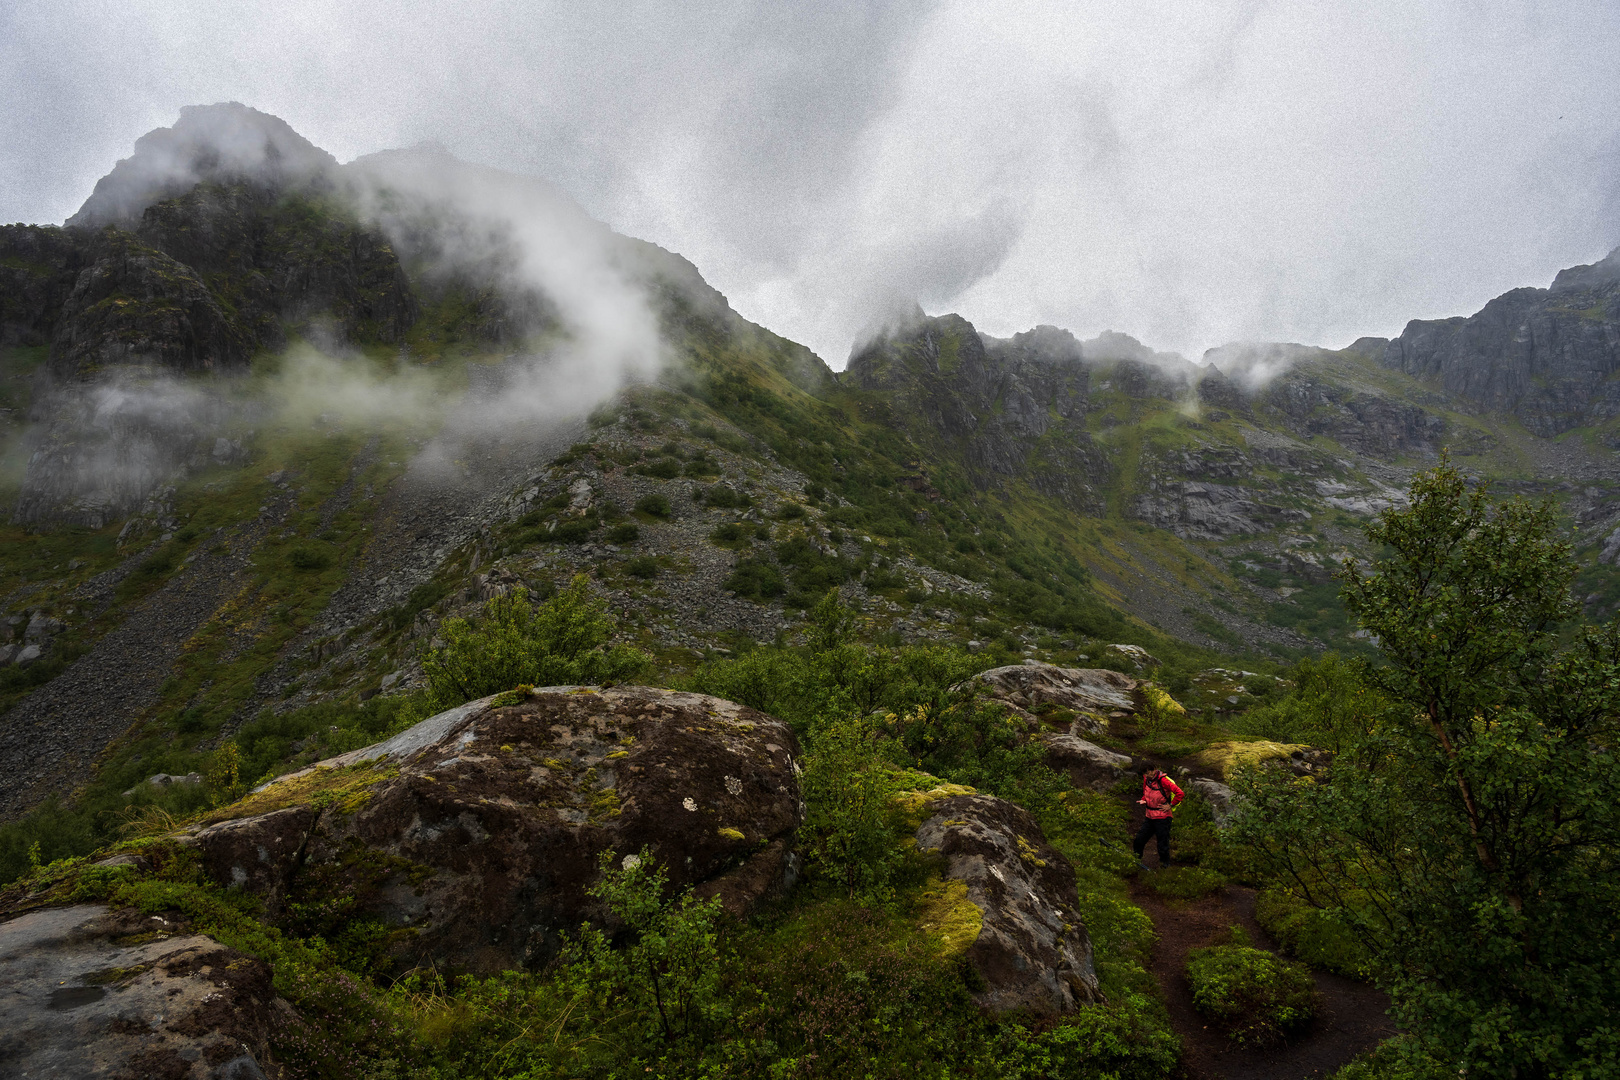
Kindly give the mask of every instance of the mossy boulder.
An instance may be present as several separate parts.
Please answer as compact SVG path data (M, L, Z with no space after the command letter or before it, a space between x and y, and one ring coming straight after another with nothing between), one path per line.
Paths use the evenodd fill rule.
M1196 756L1195 760L1202 769L1222 779L1229 779L1237 770L1248 767L1269 764L1285 767L1299 775L1313 775L1328 764L1329 757L1326 752L1305 744L1289 744L1263 740L1251 741L1229 741L1212 744Z
M925 804L931 815L916 831L918 849L937 852L945 859L944 884L926 907L928 925L951 947L960 950L984 983L974 1000L988 1012L1025 1011L1040 1015L1064 1014L1100 999L1090 937L1080 917L1074 871L1067 859L1047 843L1033 815L1005 800L984 794L964 794L929 800ZM967 906L978 912L976 931Z
M803 815L797 776L798 745L789 727L769 716L715 697L639 687L557 687L484 699L438 714L390 740L274 781L185 834L214 880L265 897L268 918L284 921L324 907L378 923L392 936L390 950L401 967L425 963L480 972L545 963L582 920L610 921L600 902L588 895L604 850L626 855L648 849L677 887L691 886L740 915L767 894L791 884L797 865L791 843Z

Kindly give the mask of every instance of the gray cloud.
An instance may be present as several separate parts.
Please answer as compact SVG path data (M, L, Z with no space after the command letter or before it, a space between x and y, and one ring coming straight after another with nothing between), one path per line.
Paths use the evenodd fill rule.
M997 335L1049 322L1087 337L1110 327L1193 357L1222 342L1280 340L1340 345L1364 333L1397 333L1406 319L1470 312L1507 287L1548 282L1559 267L1598 258L1619 240L1620 8L1606 0L1497 3L1386 0L1357 6L1224 0L1201 4L891 2L864 4L597 5L348 3L65 3L0 7L0 220L63 220L142 132L172 123L182 105L236 99L273 113L342 160L433 137L467 160L548 178L613 226L687 254L742 312L840 362L859 329L905 300L958 311Z

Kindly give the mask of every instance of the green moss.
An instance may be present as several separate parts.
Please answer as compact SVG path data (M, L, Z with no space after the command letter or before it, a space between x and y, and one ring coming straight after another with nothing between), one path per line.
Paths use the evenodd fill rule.
M340 768L314 767L280 779L232 804L202 815L199 822L206 824L255 816L294 806L307 805L347 814L359 809L371 796L374 786L399 775L398 765L390 763L361 762Z
M966 882L955 879L937 879L920 889L915 900L917 925L925 933L936 939L942 955L953 956L964 952L978 939L983 923L983 911L969 900Z

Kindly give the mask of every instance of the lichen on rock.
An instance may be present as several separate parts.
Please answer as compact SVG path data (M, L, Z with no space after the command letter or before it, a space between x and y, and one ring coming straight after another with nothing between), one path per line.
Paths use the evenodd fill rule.
M1042 1015L1064 1014L1101 999L1089 936L1080 916L1073 868L1066 858L1049 845L1032 815L1011 803L987 794L949 796L927 804L933 815L916 831L918 849L938 852L946 859L945 892L925 905L932 923L949 940L964 934L966 923L951 890L961 885L960 896L980 912L980 928L963 952L982 980L985 988L974 996L978 1004L989 1011L1027 1010Z

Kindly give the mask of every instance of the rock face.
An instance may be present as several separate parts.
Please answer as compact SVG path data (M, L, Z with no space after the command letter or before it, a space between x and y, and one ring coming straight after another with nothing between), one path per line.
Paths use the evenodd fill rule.
M1101 512L1111 464L1085 428L1091 372L1082 361L1081 344L1065 331L1043 326L1005 341L983 338L970 323L955 314L929 319L919 312L908 326L879 338L851 357L844 377L860 389L890 392L890 410L896 424L929 441L942 438L962 453L979 485L988 487L1009 476L1027 477L1036 488L1085 513Z
M708 696L637 687L544 689L513 705L489 698L440 714L388 741L280 779L227 811L233 816L187 835L215 879L264 895L271 919L288 918L290 906L346 896L356 915L373 915L397 931L398 960L485 971L542 963L555 954L562 934L607 914L585 891L598 877L598 854L612 849L620 859L647 847L678 888L691 885L738 914L797 875L791 840L804 815L797 780L797 743L787 725L745 707Z
M1071 734L1081 731L1096 733L1106 730L1106 716L1116 712L1134 712L1136 708L1132 693L1140 681L1112 670L1067 668L1043 663L1029 663L989 669L973 678L986 684L990 696L1024 713L1032 713L1044 706L1055 706L1075 713Z
M1481 408L1514 415L1539 436L1550 437L1571 429L1620 415L1620 386L1610 378L1620 367L1620 253L1619 249L1600 262L1562 271L1549 289L1522 288L1500 295L1471 317L1413 321L1384 349L1383 364L1434 382Z
M262 1080L283 1075L268 1052L268 1036L276 1012L292 1012L272 991L270 967L201 935L173 932L166 920L91 904L32 911L0 923L0 1074L17 1077L160 1077L169 1080Z
M1019 1009L1045 1015L1067 1013L1100 997L1089 936L1077 912L1078 901L1073 869L1063 856L1047 844L1033 817L1013 804L991 796L974 794L948 797L928 804L933 814L917 831L918 848L940 852L947 860L946 878L966 883L968 900L983 913L978 937L967 949L966 956L986 985L974 1000L993 1013Z

